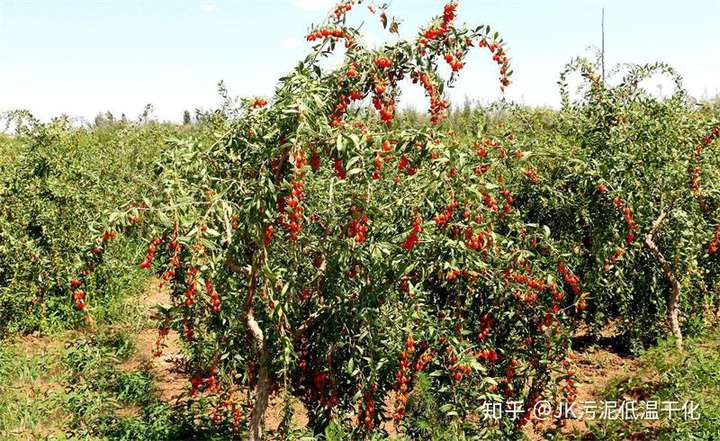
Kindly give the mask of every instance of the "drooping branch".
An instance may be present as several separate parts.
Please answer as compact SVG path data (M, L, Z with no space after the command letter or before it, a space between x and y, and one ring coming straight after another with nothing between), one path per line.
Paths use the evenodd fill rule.
M663 209L657 219L653 222L650 230L645 237L644 243L659 263L666 279L670 287L667 298L667 318L670 329L676 340L676 346L681 350L683 346L683 338L679 322L679 310L680 284L670 264L660 250L655 242L655 236L660 226L667 214Z

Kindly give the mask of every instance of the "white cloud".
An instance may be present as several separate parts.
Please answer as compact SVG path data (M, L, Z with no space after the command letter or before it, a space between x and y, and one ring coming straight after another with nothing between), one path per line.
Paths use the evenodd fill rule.
M311 10L328 10L333 4L333 0L291 0L290 2L292 6L297 8Z
M211 3L203 3L201 7L204 12L208 12L209 13L217 11L217 9L218 9L216 5Z

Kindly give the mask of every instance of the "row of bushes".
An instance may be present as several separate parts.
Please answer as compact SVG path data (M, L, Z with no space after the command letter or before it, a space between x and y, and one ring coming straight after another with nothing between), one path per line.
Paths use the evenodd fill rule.
M77 323L68 291L68 283L84 253L89 232L108 219L101 214L130 199L138 199L156 184L154 165L168 137L189 137L193 129L152 122L117 122L96 127L78 126L66 118L58 118L43 124L24 111L6 115L5 120L14 132L0 139L0 282L0 334L17 331L45 331L73 326ZM146 279L132 263L138 256L138 243L127 243L110 247L105 266L92 277L104 304L112 304L121 293L137 291L142 281Z

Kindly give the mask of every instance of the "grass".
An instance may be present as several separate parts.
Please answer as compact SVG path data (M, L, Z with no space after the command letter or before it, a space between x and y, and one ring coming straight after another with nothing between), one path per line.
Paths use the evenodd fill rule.
M601 393L602 400L635 400L639 402L658 402L661 412L658 421L646 421L641 419L630 421L597 421L589 426L590 432L567 438L574 440L660 440L665 441L720 440L720 333L716 330L705 335L689 339L683 352L676 350L672 342L663 342L641 354L634 365L638 366L638 370L624 372L609 383ZM688 401L698 404L699 419L685 419L682 412L672 419L667 419L667 412L662 412L664 402L678 402L680 406Z
M4 344L0 350L0 439L42 439L61 432L67 417L62 405L65 394L62 384L63 376L60 361L62 347L51 346L40 352L37 346L24 346L15 343L10 345Z

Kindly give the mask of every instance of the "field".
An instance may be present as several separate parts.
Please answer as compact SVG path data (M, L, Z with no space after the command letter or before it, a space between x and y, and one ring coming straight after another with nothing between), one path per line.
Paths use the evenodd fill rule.
M548 109L510 104L452 105L443 94L462 72L468 51L482 51L498 70L498 88L512 87L512 68L503 38L487 25L471 29L458 23L453 1L413 39L370 49L360 44L361 31L345 19L358 2L344 1L307 35L309 56L279 81L274 96L230 99L219 109L186 116L183 124L157 122L146 112L133 120L101 114L92 124L79 124L64 116L43 123L24 110L2 115L8 127L0 144L0 439L177 440L181 439L398 440L715 440L720 438L720 160L720 107L717 100L698 102L683 89L681 75L666 63L627 66L606 79L595 61L575 58L560 75L561 109ZM401 109L398 104L405 79L425 91L427 110ZM659 76L676 84L675 93L663 98L644 89L644 81ZM372 9L391 33L394 25L384 8ZM341 51L341 64L328 68L322 61ZM583 416L558 412L571 405L583 408ZM597 416L589 417L589 405L597 405Z

